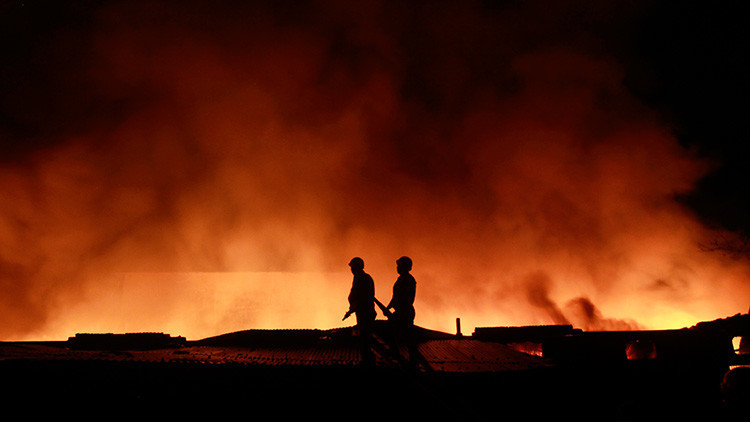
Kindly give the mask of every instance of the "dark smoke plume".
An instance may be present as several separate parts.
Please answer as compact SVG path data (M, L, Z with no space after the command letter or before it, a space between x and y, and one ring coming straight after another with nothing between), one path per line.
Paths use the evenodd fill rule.
M534 306L539 307L547 313L552 321L556 324L566 325L570 323L554 301L549 296L549 291L551 280L548 275L542 272L537 272L528 275L525 279L523 283L528 290L527 293L529 302Z

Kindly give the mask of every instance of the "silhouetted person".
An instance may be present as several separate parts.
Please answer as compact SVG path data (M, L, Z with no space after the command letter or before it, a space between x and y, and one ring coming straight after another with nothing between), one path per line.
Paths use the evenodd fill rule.
M396 344L406 344L409 352L409 359L412 366L417 364L418 354L414 330L414 323L415 315L414 302L416 294L416 282L414 278L410 273L412 266L412 261L409 257L403 256L396 261L399 276L393 286L393 296L386 308L394 310L393 315L389 320L393 327Z
M376 315L374 300L374 283L372 277L364 271L364 261L358 257L354 257L349 264L353 276L353 281L350 293L348 297L349 305L349 310L345 313L344 320L353 313L355 314L357 321L356 325L359 332L362 363L366 365L370 365L374 363L374 356L371 347L374 322Z
M415 314L414 303L416 292L416 282L414 278L410 273L412 266L412 260L405 256L400 258L396 262L399 276L393 286L393 295L391 300L387 306L388 309L393 309L393 320L402 324L413 325Z

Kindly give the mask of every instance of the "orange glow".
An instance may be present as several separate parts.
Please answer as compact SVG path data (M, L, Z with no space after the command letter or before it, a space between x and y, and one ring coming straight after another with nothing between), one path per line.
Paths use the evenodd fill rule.
M464 109L435 116L404 99L400 58L383 28L350 10L338 11L354 22L350 41L367 52L353 64L330 57L328 38L313 24L277 31L270 20L257 19L252 30L234 26L209 37L186 24L150 20L121 4L97 16L96 62L90 72L107 95L135 95L141 102L114 124L98 126L31 155L24 163L0 166L0 340L63 339L78 332L162 331L192 339L249 328L329 328L341 325L351 279L346 262L361 255L376 284L376 296L386 303L396 277L395 258L412 256L417 283L416 324L453 333L458 316L467 334L476 326L570 323L586 329L675 328L748 310L750 269L746 262L699 250L714 234L673 198L689 191L710 166L677 143L667 127L623 88L621 69L611 59L569 50L508 51L508 70L517 88L506 94L485 92ZM432 73L436 80L462 81L461 66L447 66Z

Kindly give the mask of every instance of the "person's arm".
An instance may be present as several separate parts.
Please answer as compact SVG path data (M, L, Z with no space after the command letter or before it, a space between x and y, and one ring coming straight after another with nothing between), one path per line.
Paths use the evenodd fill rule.
M408 297L408 301L410 305L413 305L415 300L416 292L416 282L413 278L409 281L411 281L408 285L408 294L407 292Z
M347 319L353 312L354 311L350 308L345 314L343 318L342 317L342 321Z
M395 309L395 306L397 302L397 299L399 287L399 280L398 278L396 282L395 282L393 287L392 298L387 306L388 309Z
M356 279L352 282L352 287L348 296L349 308L345 314L342 320L342 321L347 319L353 312L354 314L354 305L357 299L356 297L357 287Z

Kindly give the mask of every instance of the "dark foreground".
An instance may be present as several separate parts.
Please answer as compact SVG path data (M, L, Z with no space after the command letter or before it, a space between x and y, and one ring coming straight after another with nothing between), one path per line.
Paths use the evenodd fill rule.
M598 371L576 371L557 369L489 374L416 374L392 369L240 367L229 365L210 367L148 363L76 362L3 363L3 408L8 416L16 409L23 415L84 418L107 418L116 416L165 418L199 416L204 417L249 418L289 420L300 418L321 418L325 420L478 420L510 419L532 421L567 419L608 421L631 420L731 420L732 412L723 401L718 379L701 378L687 371L677 375L652 368L628 369L602 368Z
M687 358L605 359L582 356L578 348L591 349L620 338L619 334L570 343L570 339L586 337L567 335L549 343L550 353L558 355L555 360L522 354L486 339L445 337L420 340L427 366L416 369L380 354L375 368L358 367L353 338L342 333L336 338L326 331L306 335L301 347L291 334L261 341L237 337L151 350L75 350L64 344L0 344L0 374L3 390L0 402L6 417L18 410L25 416L71 417L81 420L104 419L113 417L215 419L295 420L302 418L317 420L518 420L529 421L570 420L612 421L645 420L748 420L748 367L734 368L730 386L723 380L729 369L716 355L686 353ZM279 337L288 339L285 344L275 344ZM710 345L703 336L695 340Z

